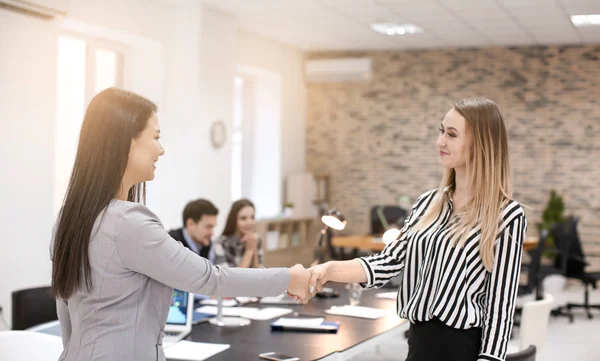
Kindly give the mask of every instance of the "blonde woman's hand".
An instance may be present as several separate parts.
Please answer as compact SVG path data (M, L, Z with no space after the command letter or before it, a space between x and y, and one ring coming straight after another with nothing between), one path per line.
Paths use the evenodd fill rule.
M308 269L310 270L311 276L309 283L309 291L312 297L318 292L322 291L324 284L329 280L328 275L328 262L323 264L318 264Z

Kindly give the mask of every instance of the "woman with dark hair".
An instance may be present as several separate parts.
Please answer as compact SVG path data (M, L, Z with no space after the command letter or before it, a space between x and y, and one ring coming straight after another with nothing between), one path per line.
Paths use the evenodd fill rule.
M198 293L225 296L264 296L281 294L285 289L306 301L309 297L307 290L310 273L301 266L255 270L220 268L214 266L170 237L156 215L143 205L145 197L145 182L153 179L157 160L165 152L159 142L160 132L155 105L147 99L127 91L111 88L97 94L88 106L83 122L74 166L62 208L55 226L51 247L52 271L52 288L57 300L57 312L61 326L64 350L59 360L166 360L161 345L173 288Z
M262 247L261 242L256 233L255 208L253 203L247 199L241 199L234 202L228 215L225 227L221 237L214 242L214 264L232 267L249 268L257 268L262 267L263 263L262 256Z

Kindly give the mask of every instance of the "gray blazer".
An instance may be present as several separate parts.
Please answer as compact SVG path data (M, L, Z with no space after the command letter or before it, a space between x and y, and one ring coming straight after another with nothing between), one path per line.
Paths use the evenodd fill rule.
M76 292L66 301L58 300L57 310L62 332L64 350L59 360L70 361L81 360L132 361L165 360L162 345L163 333L174 288L196 293L223 296L273 296L283 293L289 282L289 272L286 268L252 269L222 268L211 264L170 237L156 215L143 205L125 201L113 200L97 220L90 239L89 252L93 289L88 293L84 287Z

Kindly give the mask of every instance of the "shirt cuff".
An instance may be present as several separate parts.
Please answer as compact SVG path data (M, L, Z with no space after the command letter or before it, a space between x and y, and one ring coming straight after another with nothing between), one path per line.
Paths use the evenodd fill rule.
M368 282L364 283L359 284L364 288L366 288L373 287L374 275L371 267L368 262L368 261L361 257L358 259L363 268L365 273L367 277L367 281Z
M485 354L479 354L477 361L504 361L504 360L491 355Z

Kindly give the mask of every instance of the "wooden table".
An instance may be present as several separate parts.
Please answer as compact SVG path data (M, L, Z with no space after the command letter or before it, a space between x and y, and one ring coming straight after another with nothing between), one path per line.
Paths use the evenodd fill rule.
M537 246L539 242L539 238L535 237L526 237L525 241L524 239L523 249L526 251L532 250L533 249Z
M378 252L385 248L385 244L381 237L367 235L361 236L339 236L335 235L331 238L333 247L344 247L351 248L366 249Z
M332 245L335 247L346 247L351 248L366 249L378 252L382 251L385 247L385 243L383 241L381 237L367 235L359 236L334 236L332 239ZM529 237L524 240L523 249L526 251L530 250L536 247L539 241L537 237Z

